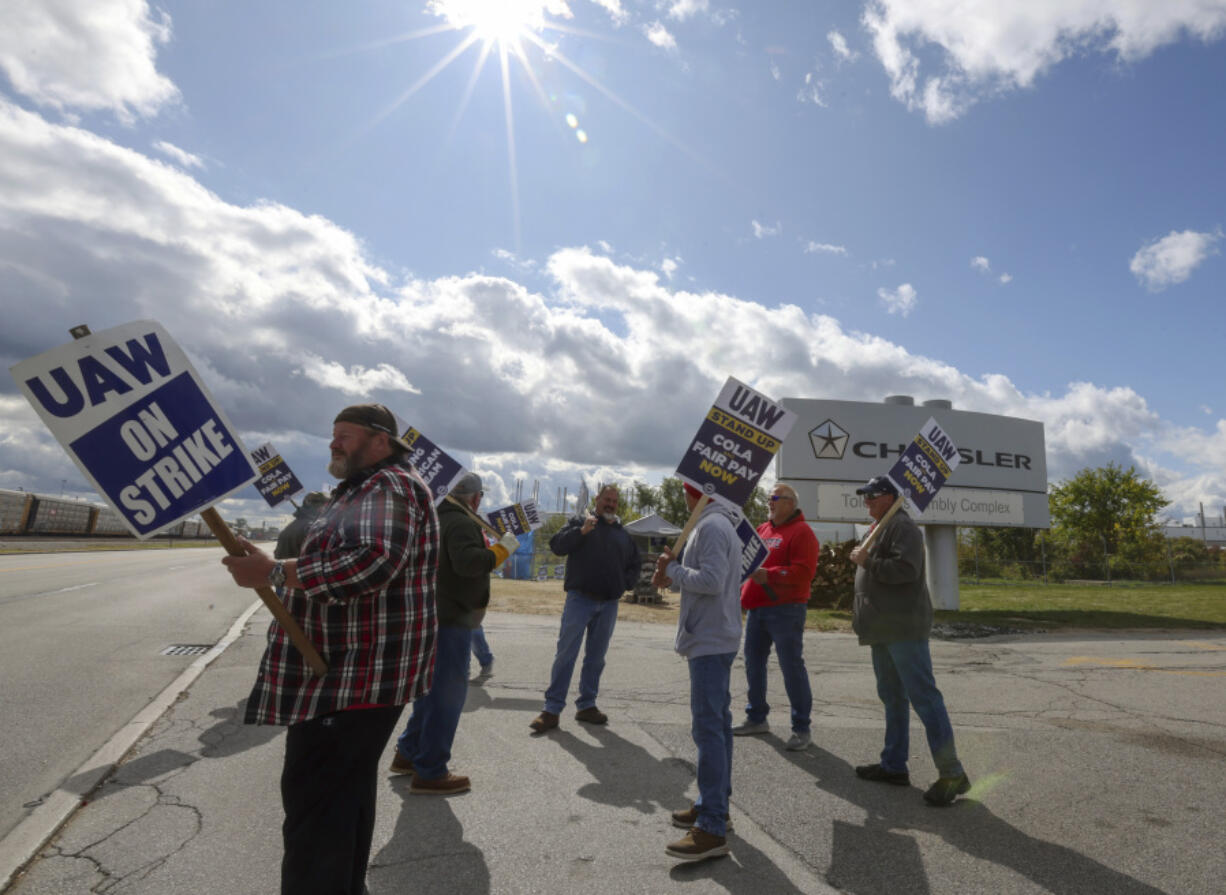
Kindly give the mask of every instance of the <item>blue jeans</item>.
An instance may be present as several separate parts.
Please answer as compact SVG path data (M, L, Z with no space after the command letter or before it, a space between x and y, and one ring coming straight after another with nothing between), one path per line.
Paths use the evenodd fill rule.
M965 772L956 754L953 731L942 696L935 683L928 640L873 644L871 649L878 694L885 708L886 720L885 744L881 756L881 766L889 772L906 773L909 750L909 706L913 706L924 725L931 754L941 777L957 777Z
M618 599L599 600L588 597L577 591L567 591L549 686L545 693L544 711L554 714L560 714L565 704L580 646L586 632L586 646L580 675L579 690L576 708L581 710L595 705L606 654L616 622L619 605Z
M397 743L397 748L402 757L411 760L418 775L425 779L435 779L446 776L453 742L468 691L468 677L470 664L471 630L460 626L440 625L438 631L433 685L429 692L414 701L411 716Z
M810 685L803 655L803 633L807 612L806 604L794 603L748 609L745 625L744 655L748 692L746 716L749 721L759 723L764 722L771 708L766 700L767 682L767 660L773 643L775 647L787 695L791 705L791 729L797 733L808 733L810 729L812 701Z
M697 777L699 796L695 803L698 814L695 826L718 837L727 835L725 818L729 810L733 744L730 681L731 668L736 654L732 652L695 657L688 660L691 689L692 736L697 749Z
M486 667L493 662L494 658L483 630L483 627L480 626L471 632L472 636L472 653L482 668Z

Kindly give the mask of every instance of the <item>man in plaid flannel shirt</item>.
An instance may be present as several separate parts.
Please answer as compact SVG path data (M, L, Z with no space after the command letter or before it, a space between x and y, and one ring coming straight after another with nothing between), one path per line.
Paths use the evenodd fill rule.
M268 642L246 710L245 722L288 725L281 789L285 813L281 893L363 893L373 831L379 760L406 704L430 690L437 632L435 597L439 524L429 491L407 462L407 446L397 437L395 416L380 404L346 407L334 421L329 472L341 480L319 518L312 524L298 558L279 562L245 540L246 556L222 559L240 586L285 586L285 606L329 666L326 674L317 678L275 619L269 627Z

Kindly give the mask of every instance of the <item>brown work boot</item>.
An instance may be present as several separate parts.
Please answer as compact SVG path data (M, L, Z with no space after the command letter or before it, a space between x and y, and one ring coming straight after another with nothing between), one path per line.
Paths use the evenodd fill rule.
M674 826L683 829L691 829L697 821L699 812L696 806L692 805L687 809L673 811L671 815L671 819ZM726 813L725 818L726 832L730 833L733 832L733 825L729 815Z
M394 755L388 771L393 774L414 775L415 769L411 761L403 757L397 750Z
M600 711L595 705L578 711L575 716L576 720L582 722L595 725L603 725L607 723L608 719L606 714Z
M559 715L551 712L543 711L530 724L530 728L537 733L543 733L558 727L559 721Z
M424 779L419 775L415 775L410 786L410 794L452 795L465 792L470 790L470 779L466 776L448 773L441 777L433 779Z
M665 848L667 854L682 861L689 862L699 861L729 854L726 837L716 836L694 826L681 840L670 844Z

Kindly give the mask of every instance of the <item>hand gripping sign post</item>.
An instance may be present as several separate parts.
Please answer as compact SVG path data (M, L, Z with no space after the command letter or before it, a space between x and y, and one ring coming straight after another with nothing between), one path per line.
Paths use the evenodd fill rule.
M287 498L291 498L302 491L303 487L283 458L275 451L269 442L250 452L251 459L258 469L260 477L255 483L256 489L271 507L275 507Z
M677 473L680 479L704 492L671 550L674 555L679 553L707 503L712 499L740 511L751 496L760 478L797 418L796 414L737 380L729 377L678 466Z
M186 356L161 325L153 321L137 321L93 334L83 325L70 331L77 340L16 364L10 369L24 395L89 481L137 538L148 538L197 511L230 555L243 557L247 553L211 505L250 483L257 474L233 427L209 395ZM318 676L327 672L326 664L272 590L265 585L256 591Z
M451 490L468 471L462 465L415 428L408 427L401 438L410 448L409 461L430 491L436 505L445 499L458 506L463 510L486 531L497 538L502 535L489 522L464 503L450 495Z
M961 461L957 447L934 419L930 417L886 475L894 485L902 497L909 501L918 514L922 514ZM866 550L872 545L881 529L903 505L904 500L898 498L861 544L860 549Z

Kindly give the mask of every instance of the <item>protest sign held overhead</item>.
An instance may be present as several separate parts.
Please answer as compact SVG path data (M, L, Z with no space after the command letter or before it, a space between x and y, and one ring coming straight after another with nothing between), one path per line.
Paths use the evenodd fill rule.
M415 428L409 427L401 437L410 447L409 460L430 490L436 504L442 501L467 471L462 465Z
M917 512L921 515L960 462L960 455L957 447L933 418L930 417L887 474L901 495L907 497Z
M260 477L255 483L256 489L271 507L275 507L284 500L292 497L303 490L303 486L285 461L274 449L269 442L251 451L251 459L256 464Z
M91 335L85 327L81 338L14 365L10 370L24 395L91 484L137 537L146 538L234 493L256 478L256 472L233 427L208 393L182 350L159 323L139 320Z
M541 526L544 520L535 501L529 500L492 511L487 516L490 524L501 536L510 533L517 536L533 531Z
M677 472L682 481L696 487L711 499L739 509L745 505L757 485L758 481L796 420L796 414L737 380L729 377L678 466Z

